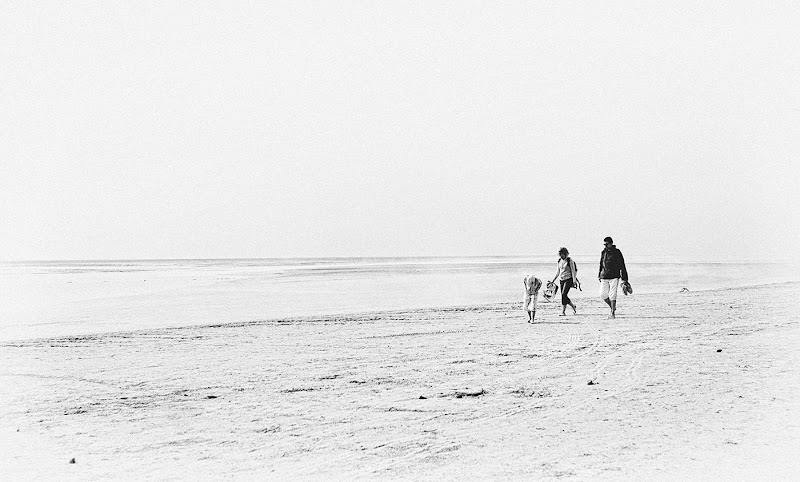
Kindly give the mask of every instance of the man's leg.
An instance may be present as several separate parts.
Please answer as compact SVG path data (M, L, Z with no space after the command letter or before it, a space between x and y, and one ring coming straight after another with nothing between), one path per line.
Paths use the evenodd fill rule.
M617 295L618 288L620 280L618 277L617 279L609 280L609 293L610 303L609 303L611 310L611 318L615 318L616 307Z
M611 308L612 308L611 300L609 298L609 293L610 287L609 280L602 279L601 282L600 296L603 301Z

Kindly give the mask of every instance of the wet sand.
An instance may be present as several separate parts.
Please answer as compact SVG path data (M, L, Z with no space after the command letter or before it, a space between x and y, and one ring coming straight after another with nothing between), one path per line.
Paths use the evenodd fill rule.
M0 474L20 479L94 480L158 478L309 479L461 479L468 477L503 479L560 478L640 479L707 478L787 479L800 477L800 312L800 283L700 292L620 296L618 319L605 320L605 305L594 299L580 300L578 316L559 317L560 305L541 303L536 325L527 324L520 302L452 309L431 309L176 328L0 343L1 404L0 440L5 448Z

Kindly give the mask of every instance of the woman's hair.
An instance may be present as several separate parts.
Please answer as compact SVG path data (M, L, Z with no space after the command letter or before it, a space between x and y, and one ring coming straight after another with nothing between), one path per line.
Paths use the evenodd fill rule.
M562 246L559 250L559 255L563 254L565 255L569 255L569 252L567 248L563 247Z

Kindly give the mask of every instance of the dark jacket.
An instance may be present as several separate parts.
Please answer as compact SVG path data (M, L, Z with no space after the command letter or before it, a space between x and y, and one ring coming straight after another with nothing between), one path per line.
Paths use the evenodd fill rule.
M611 245L611 246L603 250L601 254L599 269L599 278L604 279L609 279L622 278L622 280L627 281L628 277L624 259L621 251L617 249L615 245Z

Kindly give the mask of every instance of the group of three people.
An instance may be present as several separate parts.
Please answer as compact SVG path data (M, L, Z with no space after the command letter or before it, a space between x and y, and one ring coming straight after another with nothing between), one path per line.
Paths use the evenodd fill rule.
M611 237L605 237L604 242L604 248L601 253L598 276L600 283L600 297L610 308L609 319L615 318L617 297L617 293L621 280L625 286L622 290L630 290L628 282L628 275L623 255L619 249L615 246ZM574 287L580 288L580 283L577 277L577 267L575 263L569 256L569 251L562 246L559 250L559 259L557 263L557 272L550 284L554 284L557 279L560 283L562 311L561 316L566 316L566 310L567 306L571 307L573 314L577 314L577 308L568 295L569 291ZM543 282L533 275L527 275L524 280L525 290L524 308L528 316L528 322L533 323L535 318L536 307L538 299L538 292Z

